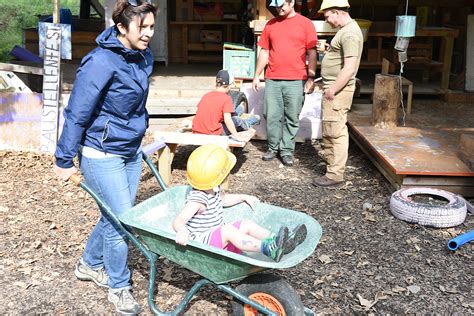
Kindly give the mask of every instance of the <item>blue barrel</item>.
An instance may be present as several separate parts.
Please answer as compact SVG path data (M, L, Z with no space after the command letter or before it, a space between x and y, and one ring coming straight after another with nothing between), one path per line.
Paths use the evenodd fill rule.
M17 59L23 61L28 61L32 62L41 63L43 62L43 59L38 56L30 51L20 46L16 45L15 45L10 54L16 58Z

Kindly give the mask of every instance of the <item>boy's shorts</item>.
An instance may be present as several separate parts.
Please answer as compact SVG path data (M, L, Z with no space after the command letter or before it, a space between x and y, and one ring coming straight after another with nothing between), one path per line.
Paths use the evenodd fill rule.
M241 254L241 250L236 247L231 243L229 242L225 247L222 242L221 230L222 226L220 226L213 231L210 236L209 245L239 254ZM240 229L241 221L236 221L231 224L238 229Z

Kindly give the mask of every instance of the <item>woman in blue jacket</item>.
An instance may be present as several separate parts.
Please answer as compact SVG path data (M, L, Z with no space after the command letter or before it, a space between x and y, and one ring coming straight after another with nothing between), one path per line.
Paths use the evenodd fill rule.
M55 152L56 161L54 171L62 180L67 180L77 172L72 159L78 154L80 168L87 184L95 190L117 215L133 206L141 173L142 154L140 145L148 124L148 114L145 106L149 89L149 78L152 72L153 58L148 45L154 32L155 18L157 10L149 1L131 0L118 0L113 12L113 19L116 25L107 29L98 36L96 40L98 47L85 56L77 72L73 90L68 105L64 110L65 124ZM140 306L131 294L130 273L127 262L128 246L126 238L103 214L89 238L82 256L76 266L75 275L81 280L94 281L97 285L109 288L108 298L115 306L117 311L126 314L137 314L140 310Z

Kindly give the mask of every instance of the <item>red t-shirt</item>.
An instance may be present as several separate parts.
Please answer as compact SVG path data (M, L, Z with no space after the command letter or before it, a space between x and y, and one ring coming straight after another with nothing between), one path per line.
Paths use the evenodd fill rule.
M234 107L232 99L229 95L222 92L212 91L205 94L201 99L197 107L197 111L194 119L193 120L192 129L193 133L216 135L221 135L224 131L222 125L224 118L224 113L230 113L234 112Z
M266 24L261 35L258 45L264 49L269 50L269 58L267 68L265 74L265 78L273 79L292 80L307 80L306 59L306 54L308 49L315 48L317 43L317 34L313 23L307 18L297 13L295 16L283 19L279 18L273 18Z

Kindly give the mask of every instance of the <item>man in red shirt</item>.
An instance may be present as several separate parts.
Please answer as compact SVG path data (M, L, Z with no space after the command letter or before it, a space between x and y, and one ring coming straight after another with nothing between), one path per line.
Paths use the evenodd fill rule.
M235 109L232 99L229 95L230 87L234 80L227 70L220 70L216 77L216 89L205 94L200 100L195 117L193 120L192 129L193 133L215 135L230 135L235 139L239 141L245 141L245 137L238 133L247 130L252 126L260 122L260 117L257 115L252 115L244 120L239 116L243 111L243 109ZM234 112L238 115L233 115Z
M312 21L294 11L295 0L272 0L270 6L275 7L278 16L270 20L265 27L258 43L261 48L258 58L253 85L255 92L259 89L260 82L259 77L266 66L265 78L264 115L267 121L267 136L268 150L261 158L266 161L272 160L279 153L283 164L287 166L293 166L293 155L295 147L295 140L299 127L299 115L303 105L305 93L311 93L314 88L314 82L316 67L316 54L317 34ZM308 59L308 67L305 66Z

